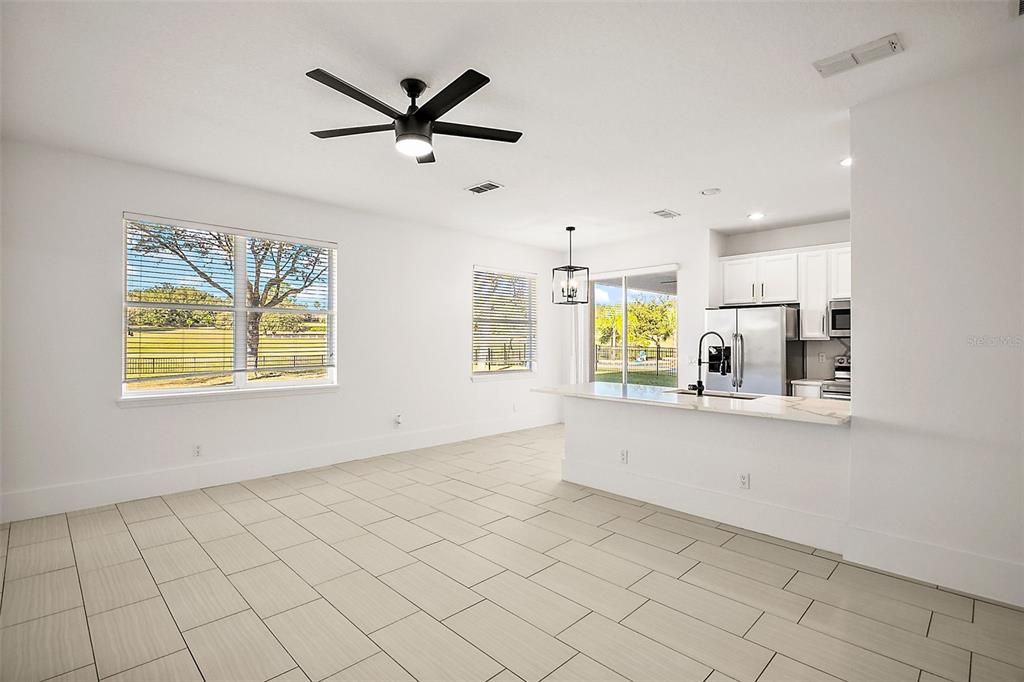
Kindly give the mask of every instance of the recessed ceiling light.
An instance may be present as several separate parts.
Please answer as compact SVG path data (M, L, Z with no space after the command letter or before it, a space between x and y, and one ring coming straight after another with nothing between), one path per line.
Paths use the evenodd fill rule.
M713 196L719 194L721 191L721 189L716 187L710 187L712 188L707 188L700 191L700 194L704 196Z
M753 212L747 215L748 219L755 221L761 220L765 218L765 214L762 212Z
M845 157L839 162L842 167L850 167L853 165L853 161L852 157Z

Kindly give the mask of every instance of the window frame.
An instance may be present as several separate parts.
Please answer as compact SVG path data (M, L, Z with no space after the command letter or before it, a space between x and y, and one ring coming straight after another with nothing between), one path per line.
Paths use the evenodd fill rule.
M338 356L337 310L339 297L337 291L338 243L330 241L167 217L123 211L121 222L121 275L122 279L120 367L120 403L185 402L191 399L206 399L212 397L236 397L281 395L296 392L322 392L338 388L337 360ZM274 381L261 384L250 383L246 343L247 316L250 311L281 312L273 308L248 307L245 292L248 285L247 250L244 245L249 238L273 240L327 249L329 253L326 318L326 349L331 360L324 378ZM128 309L133 307L160 307L189 310L209 309L232 314L232 369L227 371L232 377L232 384L225 386L206 386L127 391L126 366L128 346ZM129 300L128 250L129 226L132 221L155 223L177 228L227 234L233 236L233 292L230 306L172 303L137 305Z
M473 264L470 279L470 336L469 340L470 370L470 380L475 381L489 381L529 376L537 371L539 360L539 320L538 277L537 273L497 267ZM533 355L528 367L524 369L477 371L473 369L473 360L475 345L475 333L473 328L476 318L474 296L474 280L477 272L481 272L525 278L531 281L533 298L531 310L533 323L532 336Z

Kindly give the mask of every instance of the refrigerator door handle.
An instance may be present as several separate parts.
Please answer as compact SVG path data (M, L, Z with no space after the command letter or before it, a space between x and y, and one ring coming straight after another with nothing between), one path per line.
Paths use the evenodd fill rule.
M737 333L739 357L739 370L737 388L742 388L743 382L745 365L744 356L745 352L743 336L741 333Z
M744 339L742 333L739 336L739 388L743 388L743 380L746 373L746 340Z
M737 362L738 358L737 347L737 335L734 331L732 335L732 342L733 352L731 372L731 384L734 388L737 387Z

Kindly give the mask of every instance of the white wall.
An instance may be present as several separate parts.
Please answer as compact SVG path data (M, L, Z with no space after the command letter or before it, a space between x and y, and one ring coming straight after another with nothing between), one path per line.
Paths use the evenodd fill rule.
M541 296L538 322L539 369L533 376L485 382L469 381L472 265L482 264L538 273L542 291L559 254L460 233L395 222L331 206L179 174L6 140L3 161L3 390L2 421L4 514L13 519L127 499L560 421L559 399L529 392L530 386L563 382L568 315ZM335 241L339 241L339 389L335 392L128 408L119 405L123 275L121 212L125 210ZM193 444L203 445L202 460L191 458ZM399 430L391 422L398 411L405 417Z
M721 235L721 256L739 255L767 251L816 246L850 241L850 219L840 219L831 221L741 233L727 233Z
M678 355L680 359L680 380L683 385L690 379L691 368L687 365L696 363L697 342L704 329L704 311L709 301L709 230L702 228L684 228L656 237L650 237L591 248L585 246L586 232L581 227L574 240L574 263L590 267L591 276L605 272L634 269L674 263L679 265L677 289L678 341ZM695 366L692 370L695 379Z
M856 291L856 394L853 405L850 527L846 558L1017 604L1024 604L1024 454L1022 436L1024 369L1024 278L1024 63L965 75L865 103L852 110L853 183L852 188L853 285Z
M724 256L726 235L712 230L708 233L709 246L708 265L709 288L707 307L715 307L721 305L723 293L723 281L719 259Z

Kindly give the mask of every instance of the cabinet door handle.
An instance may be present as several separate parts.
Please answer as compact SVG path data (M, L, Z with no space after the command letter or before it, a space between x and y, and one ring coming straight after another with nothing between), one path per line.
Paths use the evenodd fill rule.
M821 331L824 336L825 333L825 326L826 316L823 312L821 319Z
M763 299L764 295L764 284L762 281L761 286L761 296Z
M752 283L751 286L751 297L752 299L755 298L755 283Z

